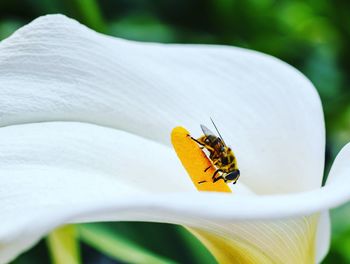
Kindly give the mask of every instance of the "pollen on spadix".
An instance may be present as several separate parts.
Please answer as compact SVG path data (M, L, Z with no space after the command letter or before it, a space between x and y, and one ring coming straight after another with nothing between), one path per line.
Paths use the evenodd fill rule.
M226 183L222 180L213 183L212 177L216 169L211 162L204 152L203 152L195 141L191 139L189 132L183 127L175 127L171 133L171 138L172 144L178 157L183 165L195 186L199 191L231 192L231 190ZM208 169L206 168L211 167Z

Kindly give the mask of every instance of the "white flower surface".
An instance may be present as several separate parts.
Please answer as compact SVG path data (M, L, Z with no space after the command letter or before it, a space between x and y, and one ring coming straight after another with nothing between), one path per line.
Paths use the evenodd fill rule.
M188 226L208 247L220 262L271 263L306 263L319 262L327 252L330 232L328 210L350 199L350 145L345 146L333 165L326 186L321 188L324 167L325 133L322 107L314 86L294 68L272 57L256 52L238 48L221 46L139 43L101 35L62 15L51 15L36 19L0 43L0 263L6 263L28 249L54 228L66 223L134 220L172 223ZM170 132L177 124L186 127L195 136L201 136L199 124L209 122L209 116L215 120L225 140L235 151L241 172L240 183L232 187L233 194L197 192L170 145Z

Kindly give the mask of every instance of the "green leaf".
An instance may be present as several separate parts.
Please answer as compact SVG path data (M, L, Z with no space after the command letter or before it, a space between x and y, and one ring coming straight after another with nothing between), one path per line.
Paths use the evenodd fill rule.
M48 256L47 244L45 240L41 240L41 241L29 250L24 252L13 260L13 261L9 263L14 264L39 264L37 263L44 264L49 264L51 263L49 255Z
M9 36L16 30L23 25L22 22L21 22L17 20L3 20L5 21L0 21L0 40L7 38Z
M78 226L78 230L82 241L107 255L117 260L122 261L129 263L148 264L148 263L159 264L171 264L175 262L164 257L157 255L138 245L134 243L122 236L118 236L117 234L109 232L109 229L102 224L83 224Z
M50 233L47 238L47 241L50 252L52 263L57 264L80 264L80 253L79 246L77 238L77 233L76 229L74 225L67 225L69 226L64 226L57 229Z
M178 228L178 232L181 236L184 242L184 247L188 248L188 252L192 253L191 254L192 263L196 263L207 264L217 263L217 262L213 256L203 244L193 235L185 228L180 226Z
M176 38L176 34L174 30L168 25L162 22L156 18L145 14L131 14L115 22L109 23L108 34L115 36L133 40L151 42L155 41L159 42L166 43L174 42Z
M106 27L98 2L94 0L75 0L73 1L77 8L77 10L84 23L90 27L100 32L105 32L106 28Z

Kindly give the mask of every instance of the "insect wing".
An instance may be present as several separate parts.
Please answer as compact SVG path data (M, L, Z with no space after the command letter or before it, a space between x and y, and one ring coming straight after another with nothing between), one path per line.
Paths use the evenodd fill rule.
M204 135L208 136L211 135L216 137L216 135L210 130L205 126L201 124L202 125L200 125L202 130L204 134Z
M220 138L225 146L227 146L221 135L216 126L212 118L210 118L212 123L214 126Z

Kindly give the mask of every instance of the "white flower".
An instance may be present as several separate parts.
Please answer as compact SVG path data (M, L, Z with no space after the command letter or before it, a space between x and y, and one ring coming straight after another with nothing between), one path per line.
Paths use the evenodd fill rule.
M328 251L329 233L328 209L349 200L350 195L350 145L346 146L336 159L325 187L321 188L324 164L325 134L322 108L318 95L310 82L292 67L274 58L260 53L232 47L197 45L168 45L132 42L101 35L61 15L52 15L39 18L0 43L0 263L8 262L30 247L51 230L60 225L75 222L140 220L181 224L190 227L204 242L220 261L244 261L248 263L306 263L319 262ZM183 125L195 135L200 135L199 123L209 122L209 117L213 117L227 142L234 148L241 170L240 182L233 189L234 194L196 192L170 145L170 131L174 126Z

